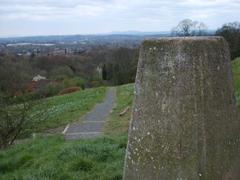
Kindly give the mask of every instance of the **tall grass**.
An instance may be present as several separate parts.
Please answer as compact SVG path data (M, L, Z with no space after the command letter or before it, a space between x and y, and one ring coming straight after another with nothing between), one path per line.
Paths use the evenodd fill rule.
M31 180L44 179L44 180L51 179L62 179L91 180L95 179L104 180L114 180L122 179L123 158L125 153L126 143L126 137L120 137L112 139L110 138L102 138L87 140L82 140L70 142L65 142L63 138L59 136L60 137L43 137L32 140L24 144L19 144L12 148L0 152L0 179L6 180L17 179Z
M117 87L117 91L116 108L115 106L106 124L105 129L104 131L106 135L112 136L116 136L127 135L128 131L129 123L131 117L132 105L133 98L134 92L134 84L128 84L120 86ZM121 116L119 116L119 113L123 112L127 107L129 108L127 112Z

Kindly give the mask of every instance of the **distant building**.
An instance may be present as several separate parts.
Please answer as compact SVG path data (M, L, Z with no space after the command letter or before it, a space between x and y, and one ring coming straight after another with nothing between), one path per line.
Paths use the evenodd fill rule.
M25 92L35 92L40 90L43 89L49 85L54 85L58 84L58 82L47 79L45 77L38 75L34 77L32 81L28 82L25 86Z
M103 70L101 66L98 66L96 69L97 73L99 78L102 79L102 72Z
M31 81L35 81L36 82L42 80L46 80L46 77L39 75L36 76L32 78L34 79Z

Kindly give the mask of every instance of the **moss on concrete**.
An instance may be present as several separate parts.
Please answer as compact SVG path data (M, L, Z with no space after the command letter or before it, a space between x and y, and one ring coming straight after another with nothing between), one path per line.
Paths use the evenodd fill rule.
M238 176L236 170L237 158L239 158L239 140L240 124L238 119L233 86L230 59L228 47L226 42L223 38L217 37L206 37L202 38L166 38L155 40L149 40L144 42L141 48L135 87L136 92L133 110L133 117L131 124L129 135L129 141L126 156L124 180L145 179L201 179L210 180L227 179L228 176Z

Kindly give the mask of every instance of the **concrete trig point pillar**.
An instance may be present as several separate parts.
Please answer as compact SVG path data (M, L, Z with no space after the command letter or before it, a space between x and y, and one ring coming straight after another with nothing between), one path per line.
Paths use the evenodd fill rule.
M124 180L193 180L197 179L212 180L232 179L235 180L240 180L239 146L240 122L237 116L233 85L229 52L227 43L223 38L217 37L192 37L188 38L166 38L155 40L149 40L142 43L135 86L135 97L133 109L133 113L129 133L129 138L125 161L124 174Z

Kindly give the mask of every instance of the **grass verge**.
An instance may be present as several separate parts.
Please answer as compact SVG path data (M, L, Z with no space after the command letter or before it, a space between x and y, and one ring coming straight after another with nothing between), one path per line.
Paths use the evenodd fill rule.
M119 86L118 85L116 95L117 93L116 106L113 110L111 114L106 123L104 131L105 134L111 136L111 137L125 135L127 136L130 118L131 118L132 104L134 92L134 84L127 84L125 85ZM124 113L121 117L119 114L124 111L127 107L129 108L126 113Z
M58 127L77 120L83 115L92 109L95 104L102 101L103 100L105 96L106 89L105 87L102 87L98 88L94 88L90 89L60 96L56 96L49 98L45 99L42 103L40 103L34 107L31 113L34 114L39 114L39 112L43 114L44 114L44 120L38 122L38 126L36 127L35 131L39 131L47 129L52 128Z

